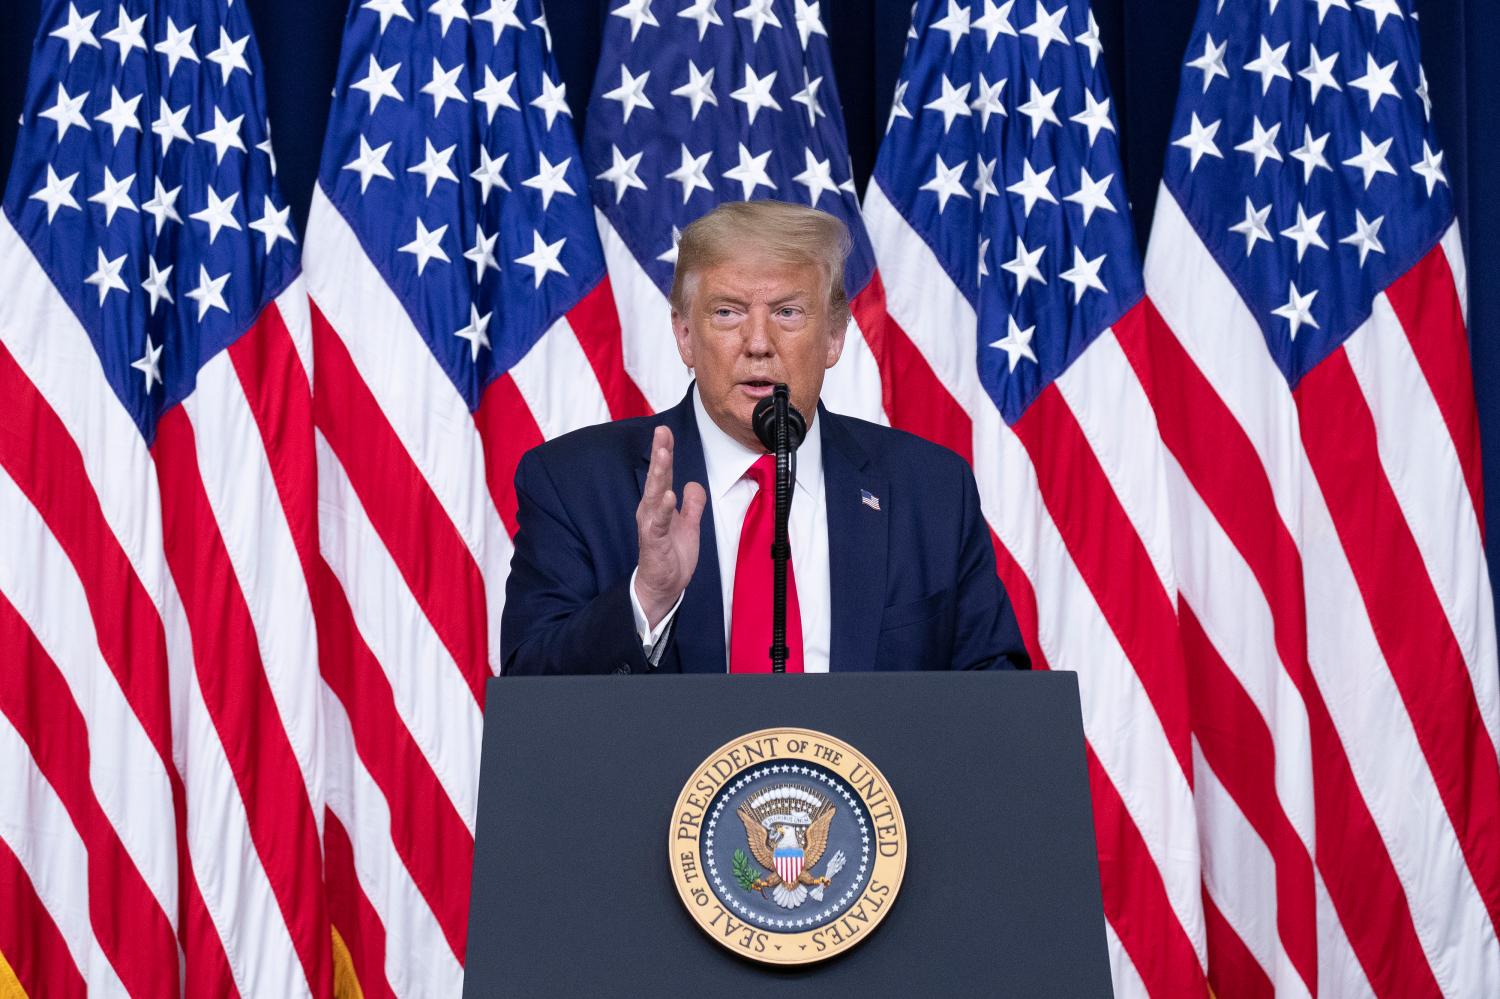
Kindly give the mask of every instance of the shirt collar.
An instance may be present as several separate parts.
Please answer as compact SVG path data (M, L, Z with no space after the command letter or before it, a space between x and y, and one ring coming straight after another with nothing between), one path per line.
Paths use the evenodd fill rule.
M711 499L720 499L743 477L753 463L765 452L748 448L722 430L706 411L695 383L692 390L693 408L702 444L708 480L708 492ZM795 453L797 488L814 501L822 492L821 434L814 425L809 427L806 437ZM816 409L812 415L815 425Z

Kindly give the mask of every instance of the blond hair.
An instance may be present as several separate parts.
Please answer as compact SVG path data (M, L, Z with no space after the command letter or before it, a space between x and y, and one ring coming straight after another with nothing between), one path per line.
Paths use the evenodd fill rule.
M822 268L828 288L828 300L833 320L847 319L849 308L844 282L844 267L853 244L846 225L836 217L811 207L773 200L725 202L688 225L681 233L669 302L675 312L684 312L687 304L687 279L703 269L714 267L747 252L757 252L775 261L796 266L812 265Z

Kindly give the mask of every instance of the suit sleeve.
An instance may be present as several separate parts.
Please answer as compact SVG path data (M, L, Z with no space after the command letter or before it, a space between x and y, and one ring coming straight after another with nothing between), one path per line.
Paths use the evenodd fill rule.
M1018 622L1005 590L998 577L989 527L983 516L975 480L967 464L961 462L962 490L962 533L959 559L957 612L952 669L1030 668L1030 661L1022 640Z
M629 592L629 573L600 593L596 583L592 557L572 521L548 471L535 452L528 452L518 465L515 480L518 503L518 529L508 582L500 635L504 675L545 675L644 672L650 669L635 627Z

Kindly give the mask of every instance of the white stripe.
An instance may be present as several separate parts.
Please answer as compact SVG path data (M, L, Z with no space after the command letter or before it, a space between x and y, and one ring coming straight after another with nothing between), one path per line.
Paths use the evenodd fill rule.
M1251 826L1203 756L1196 737L1193 742L1195 804L1201 829L1210 833L1202 838L1203 884L1225 920L1273 984L1277 997L1309 996L1308 989L1284 949L1279 935L1276 863L1265 843Z
M1500 661L1497 657L1493 601L1478 517L1452 438L1402 326L1385 294L1376 297L1371 317L1345 343L1346 355L1373 417L1380 462L1426 566L1427 572L1464 659L1492 748L1500 745Z
M319 470L320 548L348 599L355 625L390 682L396 710L472 835L474 829L483 717L462 673L408 589L402 575L367 518L350 481L321 433L316 435L316 451Z
M1402 702L1373 633L1368 614L1301 443L1296 408L1284 378L1273 363L1258 325L1188 222L1170 191L1161 189L1146 266L1148 293L1184 348L1251 441L1266 469L1283 518L1301 547L1308 620L1308 654L1314 677L1324 696L1359 786L1404 888L1418 936L1444 990L1463 994L1490 994L1500 991L1500 949Z
M527 353L510 368L509 372L545 438L549 439L580 427L609 421L611 417L602 387L568 320L564 317L557 320Z
M128 995L93 933L90 917L87 849L55 791L38 768L23 738L4 714L0 713L0 802L0 834L28 874L39 898L56 924L74 962L85 981L89 995L124 996ZM29 983L35 996L44 995L45 983Z
M1169 903L1203 963L1205 953L1194 814L1189 785L1136 673L1078 571L1042 501L1036 474L1026 450L989 400L978 397L977 375L946 384L962 403L968 390L973 430L976 478L985 514L1001 540L1037 591L1039 642L1055 668L1079 669L1085 731L1104 771L1109 774L1163 876ZM976 342L977 319L928 248L893 211L872 231L883 274L899 274L904 294L886 295L890 314L914 340Z
M436 919L390 840L390 806L355 752L350 721L335 693L325 685L323 696L329 758L328 806L350 837L358 881L385 930L385 973L393 991L401 997L452 997L462 993L462 971Z
M1149 991L1134 964L1125 950L1113 927L1106 921L1105 927L1108 952L1109 952L1113 987L1112 995L1117 999L1152 999Z
M859 325L851 316L847 328L843 352L837 363L826 371L820 399L831 411L885 425L889 423L883 407L882 380L878 365Z
M63 677L88 728L89 784L102 810L175 930L177 919L177 872L176 835L171 785L160 758L113 673L99 651L93 616L86 594L69 559L36 510L4 470L0 469L0 550L0 591L26 622ZM54 724L56 720L42 717L39 724Z
M1107 328L1054 383L1074 416L1152 564L1164 591L1175 605L1177 587L1171 549L1172 527L1165 495L1163 452L1153 408L1112 330Z
M510 547L494 540L507 536L487 489L483 448L472 414L412 323L403 306L366 255L354 232L318 187L311 204L304 264L309 294L346 347L362 379L478 565L485 585L489 664L498 673L500 620Z
M253 624L263 672L302 777L307 799L315 814L322 814L321 748L316 694L318 649L307 582L253 411L227 351L222 351L199 370L196 388L182 404L193 427L198 468L204 491ZM301 497L311 511L314 506L314 495Z
M1205 634L1258 711L1271 735L1275 753L1275 785L1279 803L1310 856L1315 856L1316 821L1312 781L1311 736L1306 706L1287 669L1301 664L1282 664L1275 640L1275 623L1265 594L1239 550L1233 545L1175 460L1168 454L1166 464L1170 503L1176 526L1175 561L1182 601L1194 612ZM1301 604L1301 591L1291 595Z
M680 358L672 331L671 310L666 298L640 264L604 214L596 209L595 215L621 326L623 365L654 411L658 412L679 403L686 392L691 375ZM667 250L664 244L658 252Z
M313 349L310 316L306 288L303 280L300 276L273 302L290 336L294 348L301 362L304 376L310 390L312 381L313 361Z
M1318 875L1315 879L1318 938L1318 995L1343 999L1377 999L1345 933L1322 877Z
M1444 234L1440 243L1454 280L1463 318L1467 326L1469 313L1469 303L1466 261L1459 227L1455 220Z

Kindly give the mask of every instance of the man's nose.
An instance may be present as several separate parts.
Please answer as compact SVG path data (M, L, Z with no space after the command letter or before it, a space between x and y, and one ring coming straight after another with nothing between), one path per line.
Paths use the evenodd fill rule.
M747 355L757 357L769 356L775 352L770 334L770 314L768 309L752 308L749 312L745 326L743 349Z

